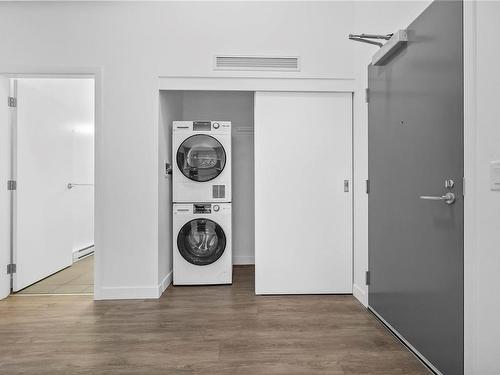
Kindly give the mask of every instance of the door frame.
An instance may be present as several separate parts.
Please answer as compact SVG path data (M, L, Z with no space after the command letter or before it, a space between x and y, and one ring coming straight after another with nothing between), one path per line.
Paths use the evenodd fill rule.
M99 218L95 213L95 207L99 205L100 199L100 182L97 171L100 167L100 147L102 136L102 98L103 92L102 77L103 75L102 68L98 67L63 68L59 67L55 68L39 68L33 67L29 68L9 67L0 70L0 76L11 79L22 78L50 78L54 79L75 78L92 78L94 81L94 227L100 227L100 222ZM93 300L99 299L99 293L102 280L100 242L99 231L94 231L94 289ZM14 235L14 220L16 218L11 216L10 231ZM15 205L16 195L12 193L11 202L15 210ZM12 252L14 244L11 238L11 247L6 251ZM11 178L15 178L15 168L12 172ZM11 282L11 291L12 289L12 280ZM11 260L13 255L11 254Z
M476 240L477 236L476 227L477 218L476 203L477 198L476 175L477 136L476 113L477 108L476 97L477 92L476 79L477 67L476 63L477 55L476 47L477 43L476 0L463 1L463 47L464 121L464 374L473 374L476 367L476 352L478 337L475 327L474 320L479 318L474 313L474 307L476 303L476 296L475 275L478 271L476 267Z

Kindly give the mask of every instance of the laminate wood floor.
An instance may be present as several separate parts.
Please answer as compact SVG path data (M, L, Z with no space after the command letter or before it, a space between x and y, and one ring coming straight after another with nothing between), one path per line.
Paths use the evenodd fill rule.
M1 375L16 374L270 374L388 375L397 374L418 375L429 374L425 367L409 352L360 304L351 296L254 296L253 267L235 267L233 286L189 287L169 287L160 300L92 301L92 296L12 296L0 302L0 371Z

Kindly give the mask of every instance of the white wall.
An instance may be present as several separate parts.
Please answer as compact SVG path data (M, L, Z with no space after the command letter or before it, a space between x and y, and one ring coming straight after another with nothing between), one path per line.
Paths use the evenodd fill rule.
M483 375L495 375L500 373L500 365L498 343L500 328L498 317L500 306L497 283L500 270L500 191L490 191L489 162L500 159L500 110L497 93L500 86L500 76L497 71L500 58L497 38L500 16L500 2L477 2L466 3L465 25L466 29L465 52L465 81L466 95L465 102L466 124L466 183L465 187L466 221L465 272L465 364L466 374Z
M209 76L228 75L212 70L214 53L239 53L299 55L301 59L301 72L295 73L263 72L268 76L362 78L372 48L349 41L345 36L351 32L391 31L397 26L407 24L426 4L387 1L376 5L370 2L210 2L196 3L166 2L136 3L130 2L0 3L0 40L2 47L0 72L7 72L39 69L56 71L61 68L91 67L101 71L102 109L102 127L96 129L96 218L95 227L97 288L95 298L112 298L157 297L159 293L159 263L158 118L158 76L187 75ZM360 102L364 85L360 82L360 89L355 92L354 144L362 151L355 159L355 228L355 280L360 291L357 295L365 302L366 291L362 275L366 267L366 199L362 185L366 177L366 126L364 104ZM237 73L234 75L253 75L252 71Z
M158 173L159 177L158 184L158 282L160 286L159 294L161 294L172 281L172 224L171 220L172 210L172 196L171 183L172 175L165 174L165 163L172 164L171 149L172 121L182 119L182 108L183 96L182 92L170 91L162 91L160 95L160 107L158 153Z

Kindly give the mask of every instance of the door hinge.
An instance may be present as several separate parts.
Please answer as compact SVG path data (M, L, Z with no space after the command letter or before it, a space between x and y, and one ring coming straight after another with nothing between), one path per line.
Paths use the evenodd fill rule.
M365 102L368 103L369 103L369 88L366 88L365 91Z
M7 267L7 274L12 274L16 273L17 268L16 264L8 264Z
M366 180L366 194L369 194L370 192L370 180Z
M17 188L17 182L14 180L8 180L7 183L7 190L16 190Z
M8 106L11 107L17 107L17 98L13 97L10 97L9 95L8 100Z
M370 285L370 271L366 271L365 276L365 283L366 285Z
M344 192L349 192L349 180L344 180Z

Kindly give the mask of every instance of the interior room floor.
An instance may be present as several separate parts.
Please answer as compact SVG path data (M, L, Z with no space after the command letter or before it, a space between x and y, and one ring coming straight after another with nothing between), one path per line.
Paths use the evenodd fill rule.
M93 293L94 289L94 273L93 268L94 260L92 255L74 263L70 266L32 285L27 287L16 293L17 294L64 294Z
M159 300L137 300L93 301L91 296L12 296L0 302L0 361L3 374L275 374L325 374L388 375L393 374L418 375L429 374L425 367L364 308L354 297L345 295L286 296L254 296L254 267L235 267L233 286L179 287L170 286Z

